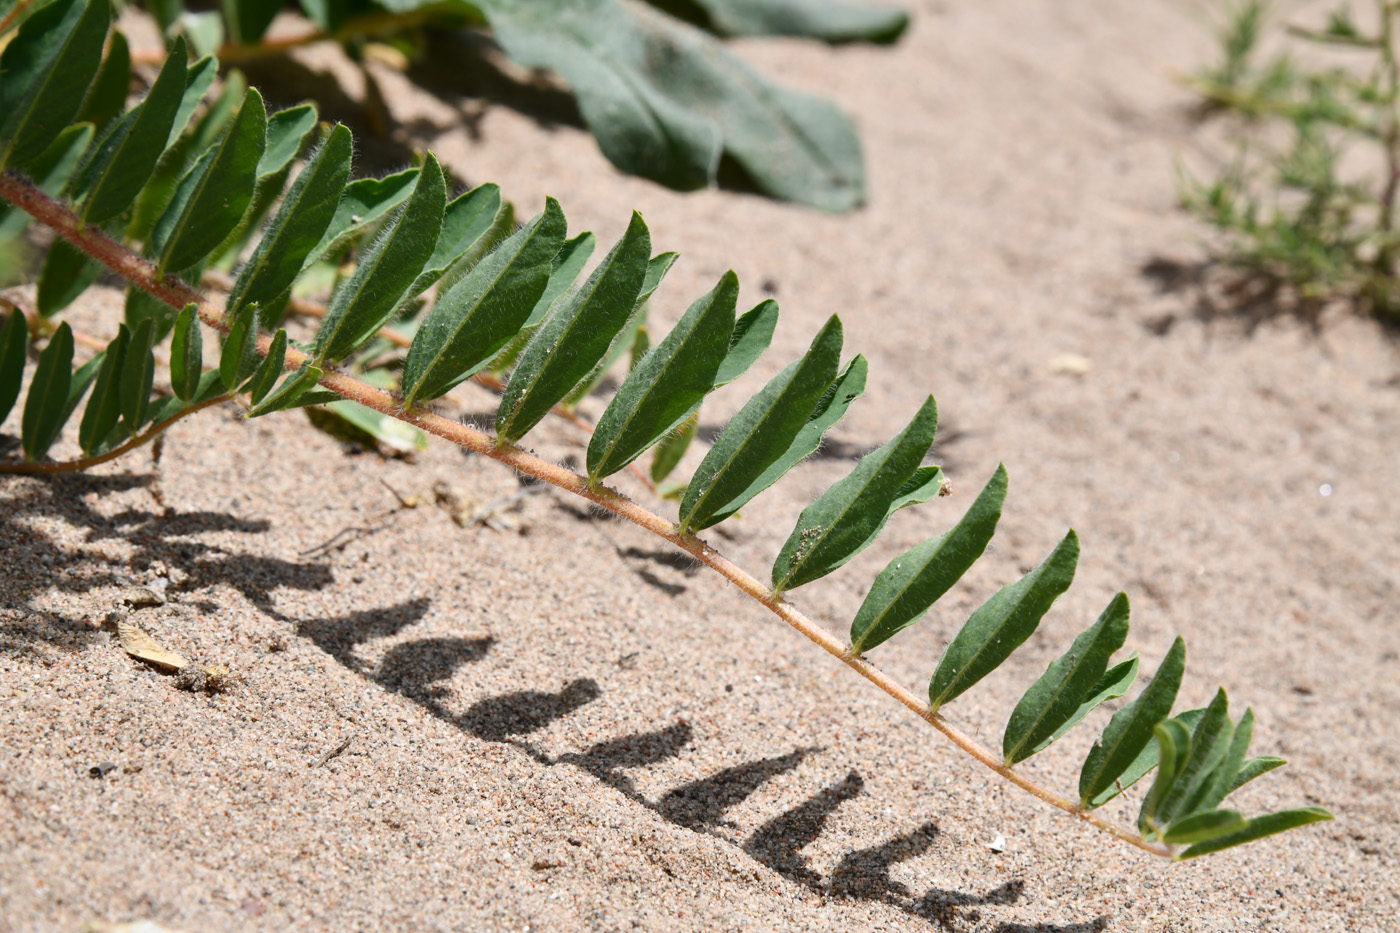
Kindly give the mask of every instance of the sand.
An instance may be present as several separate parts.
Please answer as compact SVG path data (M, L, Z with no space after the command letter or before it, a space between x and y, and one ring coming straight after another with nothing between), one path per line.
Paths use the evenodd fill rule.
M839 633L886 559L952 524L1001 461L1012 487L993 550L922 624L872 655L892 675L921 690L942 647L973 606L1039 561L1071 526L1085 547L1076 584L1005 667L949 708L950 718L992 746L1020 693L1121 588L1135 607L1129 644L1152 670L1178 632L1191 647L1181 706L1202 705L1220 684L1258 715L1254 749L1292 762L1239 795L1248 812L1320 803L1338 820L1197 862L1175 865L1110 840L1004 783L712 574L677 560L663 543L550 490L525 496L511 471L436 442L413 464L350 451L291 413L250 422L218 409L173 429L157 464L147 451L70 479L0 478L0 929L45 931L145 919L175 930L497 930L1376 931L1393 930L1400 903L1397 720L1400 709L1399 357L1392 332L1337 307L1315 321L1229 299L1206 264L1205 230L1176 207L1172 162L1212 158L1175 77L1210 57L1207 23L1185 3L915 3L912 29L893 49L737 42L743 57L793 86L835 98L860 125L870 176L870 207L836 218L726 190L679 195L613 171L557 95L533 91L504 106L479 99L475 79L420 75L437 97L380 68L394 129L360 157L363 171L384 169L429 146L462 181L496 180L526 213L554 194L577 229L611 240L640 208L658 246L683 253L652 308L667 323L732 266L749 305L772 293L784 309L774 347L752 374L707 405L703 427L714 430L834 312L844 317L848 350L870 358L870 387L822 451L709 541L761 576L803 506L935 393L944 419L937 452L955 495L900 514L878 544L839 573L792 594L800 606ZM233 671L225 693L187 692L122 651L108 617L133 585L161 590L166 602L127 615L171 651ZM1105 712L1022 769L1067 794ZM431 499L438 483L469 504L506 498L496 527L459 525ZM529 442L549 459L580 458L582 434L553 418ZM98 333L114 329L120 293L99 288L72 315ZM464 418L493 410L490 393L464 387L446 407ZM402 509L394 493L430 502Z

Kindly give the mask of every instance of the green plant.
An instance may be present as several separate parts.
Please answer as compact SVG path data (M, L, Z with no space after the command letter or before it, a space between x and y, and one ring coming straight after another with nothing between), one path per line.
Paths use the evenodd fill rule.
M1236 157L1215 181L1206 184L1182 170L1180 190L1184 205L1226 233L1225 260L1296 289L1306 301L1345 296L1387 318L1400 314L1400 291L1395 282L1400 241L1396 228L1396 197L1400 182L1400 60L1397 31L1400 3L1376 0L1370 28L1359 27L1348 6L1334 10L1320 30L1291 26L1286 32L1312 53L1333 52L1330 65L1306 64L1294 52L1280 52L1261 62L1260 43L1266 37L1270 10L1265 0L1242 0L1225 6L1225 23L1219 34L1221 61L1189 81L1206 102L1206 113L1230 112L1242 121L1235 127Z
M607 158L622 170L686 191L715 183L723 157L731 160L764 194L832 211L850 210L865 201L864 168L854 126L831 102L782 88L732 55L711 35L794 35L831 42L895 40L908 23L907 15L897 8L856 2L807 3L788 0L568 0L302 0L299 7L314 27L310 31L265 41L263 36L285 0L224 0L220 10L188 11L179 0L155 0L148 5L168 37L183 35L197 55L214 54L233 64L323 39L343 42L352 55L362 56L367 41L388 42L411 59L421 56L424 27L489 29L506 54L520 66L558 71L577 96L581 114Z
M860 355L841 366L842 323L831 317L805 355L782 370L729 421L681 493L677 521L668 520L607 487L603 481L654 448L653 476L665 480L706 396L746 370L767 349L778 311L771 300L737 315L738 280L727 272L633 368L606 408L588 446L585 476L544 461L516 445L556 404L589 380L670 264L670 254L652 256L649 233L639 214L581 286L571 292L583 236L570 239L557 202L485 251L495 229L493 191L478 189L451 200L437 160L390 179L348 182L352 135L342 126L325 129L240 266L222 308L185 284L243 228L259 203L276 201L258 181L277 174L300 108L267 116L256 90L241 91L219 135L205 139L200 121L183 126L208 88L208 59L187 66L179 39L147 98L96 135L67 179L47 193L22 171L72 141L71 119L91 86L107 25L107 0L54 0L27 20L0 60L0 195L58 234L55 249L100 263L170 310L157 315L133 304L117 336L75 371L73 329L34 315L34 330L45 336L20 417L24 461L0 465L5 473L42 473L85 468L132 449L203 406L235 400L250 416L344 400L460 445L577 495L659 536L712 569L1009 781L1096 827L1156 855L1190 859L1332 816L1316 806L1251 818L1220 805L1233 790L1284 763L1275 757L1248 757L1254 714L1231 720L1223 689L1207 708L1172 714L1185 666L1185 643L1178 637L1147 687L1114 714L1083 764L1076 800L1059 797L1016 770L1103 703L1126 695L1138 674L1138 656L1112 663L1128 634L1128 599L1120 593L1020 700L1010 718L999 754L984 748L945 719L943 710L1013 654L1072 581L1080 546L1072 530L1037 568L987 599L952 640L931 677L926 701L881 672L865 655L921 618L984 552L1000 518L1008 477L1000 467L953 529L894 558L875 580L844 644L800 612L784 595L841 567L875 539L893 511L929 501L945 489L940 468L923 465L937 429L937 408L930 397L900 434L873 452L803 511L764 584L695 536L731 515L817 448L824 434L863 392L867 365ZM355 251L355 270L336 290L313 339L294 343L270 312L321 254L335 251L374 216L378 231ZM514 361L491 435L435 414L429 404L504 354ZM0 334L0 420L21 396L29 334L26 318L13 312ZM366 353L383 354L376 335L394 317L413 334L390 391L355 377ZM1156 768L1135 830L1114 825L1095 811ZM87 393L77 437L83 457L59 464L44 459ZM154 343L169 329L168 394L156 393ZM201 370L204 327L224 336L218 367ZM167 186L160 168L174 153L189 167ZM417 315L413 299L436 283L437 299ZM152 218L133 239L130 231L144 210ZM229 89L209 102L209 113L225 107Z

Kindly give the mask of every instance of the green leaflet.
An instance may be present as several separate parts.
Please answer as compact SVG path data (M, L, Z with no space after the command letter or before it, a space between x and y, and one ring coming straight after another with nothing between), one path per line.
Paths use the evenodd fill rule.
M844 0L824 0L820 4L800 0L692 0L708 17L707 27L723 35L776 35L809 37L833 43L863 40L884 43L895 41L908 25L908 14L896 7L870 3L855 3Z
M170 359L170 376L172 388L177 398L188 404L193 400L198 391L202 373L202 341L201 326L195 305L191 302L177 316L172 340Z
M662 439L655 449L650 474L653 483L660 485L677 466L697 434L699 421L699 406L697 406L683 422Z
M488 365L489 372L503 376L516 361L543 319L556 303L567 293L595 248L597 238L590 232L585 232L565 242L553 261L548 284L523 326L492 359Z
M227 304L230 314L249 303L268 304L287 290L303 268L306 260L332 220L350 170L353 146L353 137L346 127L337 123L319 149L309 158L231 289Z
M153 381L155 364L152 349L154 341L154 321L148 318L133 329L132 336L128 344L122 368L119 390L119 400L122 419L129 437L134 437L145 423Z
M355 235L406 199L415 188L419 169L411 168L381 179L366 178L352 182L346 186L330 222L319 240L306 256L305 265L310 265Z
M77 114L76 121L91 123L99 132L124 109L131 76L131 62L128 42L122 31L112 30L107 52Z
M1011 714L1003 739L1004 761L1009 767L1041 750L1072 719L1087 714L1084 702L1103 681L1110 657L1124 645L1129 629L1129 603L1126 594L1118 593L1093 625L1077 637L1067 652L1049 666L1047 670L1024 695Z
M269 393L285 369L285 357L288 341L285 329L279 329L273 337L267 354L258 365L251 378L248 388L252 405L257 406Z
M59 426L65 425L95 379L105 361L106 351L104 350L98 353L74 372L70 381L68 396L59 420Z
M0 57L0 132L0 168L22 165L43 153L73 119L100 64L111 11L109 0L54 0L27 18Z
M1161 834L1161 841L1170 844L1185 844L1201 842L1235 832L1242 828L1247 822L1239 811L1231 810L1209 810L1193 814L1174 823Z
M441 278L456 261L460 258L489 231L500 208L501 199L499 186L489 182L459 196L446 206L442 227L432 254L425 266L408 290L407 298L415 298Z
M124 325L119 325L118 335L108 344L80 425L79 444L85 456L92 456L105 439L112 434L120 416L120 379L131 334L129 329Z
M1078 538L1072 529L1042 564L1015 583L1003 588L974 612L946 649L931 680L929 690L931 706L935 711L967 690L997 667L1032 634L1051 605L1069 586L1073 578L1079 551Z
M321 369L308 360L289 376L274 390L266 394L249 409L247 417L252 418L294 407L299 397L315 386L324 373Z
M376 449L399 455L408 455L428 449L428 437L423 431L329 392L329 397L322 400L323 408L307 408L307 418L319 429L341 441L358 444L366 449ZM317 392L307 392L295 401L293 407L308 406Z
M1161 794L1150 798L1151 806L1143 805L1138 824L1155 832L1180 818L1210 807L1202 804L1212 788L1216 769L1221 767L1231 750L1234 729L1228 714L1228 699L1224 690L1220 689L1191 734L1186 754L1170 783ZM1222 775L1220 780L1227 786L1232 775Z
M261 95L254 89L249 89L236 117L220 142L209 148L180 181L171 200L153 232L150 252L156 256L157 271L161 273L185 269L198 263L216 249L237 225L252 199L256 182L256 172L266 139L266 114Z
M184 132L192 117L211 87L218 72L218 60L206 54L187 67L184 92L162 149L169 149ZM176 41L183 44L183 38Z
M839 318L833 315L814 339L806 355L780 372L729 421L693 476L681 503L679 525L681 534L706 529L734 512L765 486L754 488L761 477L774 465L782 462L834 383L843 341L843 329Z
M662 342L636 365L601 416L588 446L587 469L592 483L621 470L652 445L677 427L713 388L716 375L729 350L739 288L737 276L729 270L709 293L696 300Z
M1321 807L1304 807L1279 812L1249 819L1243 829L1193 845L1177 856L1177 860L1186 860L1240 845L1316 822L1332 820L1334 815Z
M1245 763L1252 736L1254 717L1252 709L1247 708L1239 723L1234 726L1233 734L1225 760L1216 768L1198 796L1178 812L1186 814L1217 807L1234 788L1236 779Z
M578 404L600 385L608 372L629 350L633 353L633 366L645 352L648 339L646 331L647 302L680 254L673 252L664 252L649 259L641 290L635 300L633 311L613 341L607 353L593 368L565 397L560 404L565 411L573 412Z
M735 325L731 338L730 348L715 377L715 388L729 384L746 372L769 347L778 320L779 306L773 299L766 299L752 309L740 316Z
M929 396L904 431L880 448L863 457L850 474L835 483L803 512L775 561L771 575L775 594L820 578L845 564L872 541L894 512L903 486L913 475L932 446L938 423L937 408L933 396ZM907 496L903 504L913 504Z
M548 197L544 211L483 260L439 298L418 329L404 364L402 382L406 406L440 396L485 366L518 329L536 305L549 280L551 263L563 242L567 223L557 201Z
M307 138L317 124L317 111L313 105L303 104L298 106L281 110L268 117L266 127L266 142L256 169L256 176L260 181L278 174L290 166L303 149Z
M1191 732L1179 719L1170 719L1157 724L1154 728L1154 735L1158 751L1157 773L1140 809L1138 827L1146 839L1155 840L1157 822L1153 817L1185 766L1190 752Z
M634 212L623 236L593 272L582 289L548 315L524 350L502 397L497 418L497 432L504 441L515 442L537 424L602 359L633 311L645 278L650 250L650 235L639 213Z
M387 224L387 228L362 255L350 280L336 291L316 338L316 361L345 359L384 326L432 253L441 228L446 202L445 180L436 158L429 154L418 176L414 191L402 211Z
M1047 748L1085 718L1090 712L1109 700L1118 698L1126 694L1136 680L1140 662L1139 655L1135 651L1129 658L1109 668L1100 681L1090 691L1077 710L1049 736L1032 747L1024 757L1029 757Z
M36 287L35 306L41 316L48 318L65 308L100 277L105 268L66 240L55 240L44 259Z
M130 206L150 177L163 151L185 94L187 77L184 39L177 38L155 82L144 100L111 124L88 156L75 181L73 191L79 206L76 212L84 224L101 224L118 216Z
M22 445L26 460L32 463L42 458L57 438L65 419L64 412L72 380L71 366L74 347L71 328L63 321L39 356L38 364L31 382L23 411L21 427Z
M256 43L263 35L277 13L283 6L282 0L222 0L223 11L232 41L245 45Z
M864 202L866 182L858 141L850 122L832 103L777 86L739 60L708 35L644 7L615 0L482 0L479 4L505 52L520 65L558 71L577 95L581 113L606 156L622 169L679 189L699 188L714 183L722 153L729 153L765 193L827 210L848 210Z
M1233 792L1253 780L1269 772L1287 764L1287 760L1273 756L1261 756L1245 761L1231 782L1227 795Z
M993 535L1000 517L1008 482L1004 464L1000 466L958 524L942 536L923 542L892 560L878 576L851 625L852 651L858 655L872 649L919 620L936 601L951 588L982 554Z
M21 311L11 308L4 327L0 332L0 424L5 420L17 400L21 387L28 340L27 323Z
M1133 702L1118 710L1110 720L1101 738L1090 751L1082 767L1079 784L1081 803L1087 810L1101 806L1131 785L1132 781L1121 781L1152 741L1154 727L1169 715L1184 673L1186 650L1184 640L1178 636L1150 683Z
M244 306L231 316L230 330L224 342L219 365L220 378L226 390L231 393L235 393L252 374L257 366L256 341L258 330L258 304L251 303Z

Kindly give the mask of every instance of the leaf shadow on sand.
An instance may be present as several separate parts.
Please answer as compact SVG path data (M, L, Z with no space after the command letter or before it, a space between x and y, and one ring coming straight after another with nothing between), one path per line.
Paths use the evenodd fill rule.
M479 739L512 746L544 766L577 768L673 825L715 838L734 846L759 863L827 900L855 900L884 903L946 931L965 930L980 922L982 907L1011 905L1023 899L1024 881L1014 880L980 895L934 888L918 895L890 875L894 865L925 854L939 844L939 829L931 821L872 846L847 852L825 878L802 852L822 835L828 820L842 804L862 794L865 780L855 770L767 821L740 843L723 831L739 828L725 816L774 778L798 767L806 758L824 749L809 747L745 762L675 787L654 799L647 798L628 771L653 767L680 755L693 739L693 728L683 721L649 731L607 739L578 752L548 755L527 737L603 698L603 689L594 679L572 679L557 690L521 690L484 697L459 714L447 706L453 694L446 684L461 666L485 660L493 644L492 638L425 638L394 645L376 665L362 660L355 650L371 640L399 634L427 614L429 600L417 599L381 609L353 613L344 617L297 622L297 631L349 669L421 705L434 716ZM1065 926L1001 923L992 933L1096 933L1107 928L1106 917Z

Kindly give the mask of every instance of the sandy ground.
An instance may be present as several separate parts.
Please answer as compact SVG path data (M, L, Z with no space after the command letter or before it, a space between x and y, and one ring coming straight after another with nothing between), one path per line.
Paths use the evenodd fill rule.
M526 213L553 193L580 228L615 238L633 206L644 211L657 245L684 254L653 305L667 322L733 265L750 304L773 292L785 309L774 348L751 376L706 407L711 429L802 347L829 313L843 315L850 349L870 357L870 388L825 449L710 542L762 574L802 506L936 393L945 424L937 451L957 494L899 515L879 545L793 599L839 631L885 559L951 524L1001 460L1012 487L994 549L923 625L874 653L886 670L917 688L968 611L1076 528L1085 544L1077 584L1006 667L948 710L953 719L991 745L1020 693L1120 588L1136 607L1130 643L1151 671L1177 632L1191 645L1181 705L1200 706L1220 683L1259 716L1254 750L1293 762L1240 795L1250 812L1315 803L1333 808L1338 821L1191 864L1173 865L1107 839L1006 785L713 576L673 559L663 544L549 491L513 501L513 529L459 528L443 508L400 509L391 490L428 497L439 482L478 504L521 490L511 472L437 443L414 464L351 453L292 414L245 423L231 410L189 420L172 432L158 465L145 452L75 479L0 479L0 929L61 931L93 921L152 920L176 930L503 930L1372 931L1394 930L1400 899L1397 715L1400 711L1399 359L1393 334L1339 312L1312 323L1229 301L1201 274L1203 229L1175 208L1172 160L1205 158L1174 75L1210 55L1205 26L1185 3L915 3L915 25L893 50L743 42L741 54L792 85L834 97L858 121L867 151L872 203L853 217L828 217L723 190L679 196L612 171L555 95L521 92L513 106L483 104L471 82L432 77L436 100L383 75L398 134L363 155L366 170L428 145L465 181L497 180ZM130 616L174 651L233 669L236 684L223 695L190 694L125 655L103 620L130 585L162 586L168 602ZM1024 768L1068 794L1102 715ZM558 460L581 454L580 433L555 420L531 436L539 453ZM98 290L73 318L111 329L120 298ZM463 415L493 410L489 394L469 388L452 397ZM1088 361L1080 375L1056 371L1065 353Z

